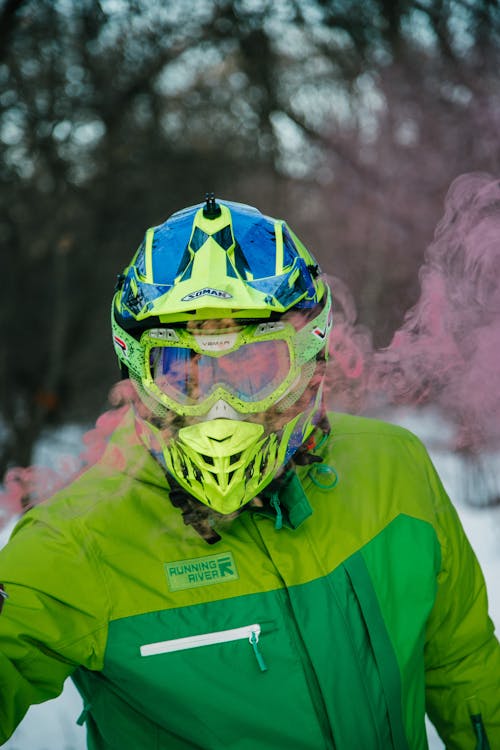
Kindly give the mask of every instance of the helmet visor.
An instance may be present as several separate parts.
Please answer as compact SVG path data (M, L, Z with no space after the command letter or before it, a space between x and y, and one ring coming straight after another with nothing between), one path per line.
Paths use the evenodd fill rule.
M247 403L259 402L273 394L284 382L290 374L291 362L289 347L286 341L279 339L247 343L232 351L217 356L198 352L190 348L173 346L159 346L151 348L149 360L151 375L157 387L167 396L180 404L189 405L200 403L210 396L217 388L222 388L240 401Z

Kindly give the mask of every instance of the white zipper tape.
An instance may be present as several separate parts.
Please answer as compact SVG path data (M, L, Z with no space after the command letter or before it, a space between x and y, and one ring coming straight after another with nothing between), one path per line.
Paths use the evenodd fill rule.
M218 631L180 638L141 645L140 650L141 656L147 656L184 650L209 645L247 639L252 643L257 643L262 629L258 623L246 626L222 631Z

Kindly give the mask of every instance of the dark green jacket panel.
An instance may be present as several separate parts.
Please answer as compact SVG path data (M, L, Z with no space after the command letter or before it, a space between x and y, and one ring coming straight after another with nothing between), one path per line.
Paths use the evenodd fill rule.
M401 706L398 669L392 653L392 678L382 681L374 654L375 649L349 576L342 566L325 578L290 588L127 618L111 622L103 674L114 703L121 698L123 717L128 707L151 720L151 739L160 730L168 736L184 737L190 747L202 746L214 750L227 747L351 748L360 746L371 750L408 749L402 726L400 707L389 711L387 697ZM257 622L261 630L258 644L259 660L248 638L196 647L141 657L140 645L168 640L177 643L183 638L227 631ZM90 715L102 726L110 724L93 696L99 693L102 676L86 675ZM353 706L364 721L353 721ZM412 748L425 748L425 744L412 744Z
M425 667L424 656L427 622L434 605L441 562L440 548L435 530L429 523L401 514L364 547L360 556L351 558L346 565L361 602L365 619L377 648L377 662L382 673L386 678L385 683L388 690L388 704L393 710L400 704L402 713L394 717L398 726L405 727L406 735L415 746L425 746L425 729L423 719L425 712Z
M322 722L307 681L307 673L301 661L303 648L296 640L294 629L288 620L287 592L283 589L136 616L111 623L103 675L127 703L133 698L136 707L168 735L183 737L189 746L217 750L229 747L292 748L332 748L327 721ZM224 632L258 624L261 630L257 646L259 659L248 636L233 641L209 644L166 653L141 656L140 646L163 641L167 638L176 642L183 638Z
M381 671L378 657L379 633L368 627L364 614L364 593L348 573L350 565L363 564L358 552L347 562L328 575L304 585L292 587L289 591L291 612L299 625L300 636L307 645L307 650L321 693L337 747L389 748L407 750L408 746L402 723L400 679L395 657L392 650L394 689L391 695L389 675ZM396 699L396 709L392 711L388 699ZM367 573L365 579L366 588L371 587ZM354 714L363 717L361 721L355 721ZM387 641L387 634L382 626Z

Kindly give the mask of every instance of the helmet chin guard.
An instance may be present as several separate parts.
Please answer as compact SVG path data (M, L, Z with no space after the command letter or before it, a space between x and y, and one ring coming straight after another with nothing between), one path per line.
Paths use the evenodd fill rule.
M321 386L314 394L314 408L299 413L279 430L266 431L264 425L259 423L223 418L217 418L179 428L177 435L164 439L161 430L151 424L147 424L146 439L150 443L147 434L160 449L162 460L167 470L181 487L202 503L217 512L226 515L233 513L256 497L277 475L293 454L307 439L315 428L314 417L320 414L322 391Z
M263 426L259 424L219 418L179 429L178 439L165 448L163 453L168 469L172 468L177 480L193 495L203 503L223 514L231 514L259 493L267 477L275 466L277 458L277 441L274 435L265 437Z

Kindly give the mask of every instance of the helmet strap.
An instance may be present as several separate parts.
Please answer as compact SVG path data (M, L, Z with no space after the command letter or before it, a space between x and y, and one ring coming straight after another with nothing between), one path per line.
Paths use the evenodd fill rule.
M317 426L321 430L323 434L319 442L316 442L314 435L312 435L300 446L292 457L290 463L300 466L309 465L315 463L319 463L323 461L322 457L313 453L312 451L322 445L329 435L331 429L324 407L323 407Z

